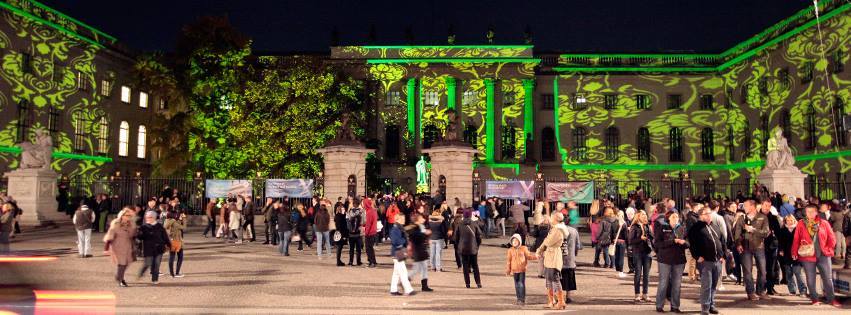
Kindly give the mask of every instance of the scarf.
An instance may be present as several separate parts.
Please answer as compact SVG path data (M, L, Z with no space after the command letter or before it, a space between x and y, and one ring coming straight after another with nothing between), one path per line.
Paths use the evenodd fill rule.
M818 229L818 219L812 220L809 219L805 219L805 224L807 231L811 237L815 237L815 235Z

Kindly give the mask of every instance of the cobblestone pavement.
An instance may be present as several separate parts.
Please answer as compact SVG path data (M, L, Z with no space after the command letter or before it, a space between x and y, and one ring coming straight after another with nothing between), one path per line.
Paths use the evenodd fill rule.
M149 275L137 280L135 274L142 264L138 261L130 266L127 277L130 287L120 289L113 281L114 267L103 253L102 233L93 234L94 258L80 259L76 254L75 235L71 226L58 229L26 230L13 241L12 248L27 254L59 256L57 261L32 263L0 263L0 310L11 307L10 300L33 289L52 290L102 290L114 292L116 299L116 311L120 313L218 313L357 314L442 313L552 313L544 308L546 299L543 279L536 278L539 263L531 261L527 275L527 305L523 308L512 305L515 299L512 279L504 275L505 249L500 247L506 238L491 238L484 241L479 257L484 289L465 289L460 269L456 269L451 250L443 250L444 273L429 272L429 285L436 291L408 297L393 297L388 294L392 267L387 244L377 244L379 268L353 267L336 267L334 257L318 259L314 248L297 251L297 245L291 247L291 257L280 257L275 248L262 243L262 234L257 242L239 245L227 244L214 238L202 238L198 229L186 232L184 278L171 278L168 274L168 256L164 257L162 270L165 274L158 285L151 285ZM579 290L575 292L567 311L577 313L596 313L609 311L654 313L655 308L652 302L633 304L632 276L619 280L616 271L590 267L594 250L587 246L587 234L584 238L586 247L578 257L580 264L576 273ZM799 297L775 297L757 302L746 301L743 287L725 281L726 290L718 294L717 305L723 314L778 314L784 311L811 313L849 313L850 301L846 299L842 310L827 306L811 307L806 299ZM699 284L684 280L681 310L699 314L698 294ZM655 294L656 262L651 271L651 297ZM419 280L414 279L414 288L420 290ZM785 285L777 288L781 292L786 292Z

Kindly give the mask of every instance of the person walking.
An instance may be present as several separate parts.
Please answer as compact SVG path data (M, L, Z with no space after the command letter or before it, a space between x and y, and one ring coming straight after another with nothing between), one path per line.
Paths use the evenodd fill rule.
M541 245L536 251L536 257L543 257L543 263L545 270L545 274L548 302L546 306L555 309L564 309L566 306L562 292L561 283L561 271L563 264L563 255L562 246L565 237L560 229L552 228ZM561 214L557 212L550 216L551 221L555 221L556 216Z
M164 224L164 228L170 241L169 254L169 273L172 278L182 278L185 276L180 272L184 257L184 245L183 234L186 227L186 214L178 212L175 208L170 210ZM176 259L176 269L175 266L175 257Z
M613 258L613 262L619 278L625 278L628 276L624 272L624 261L627 256L627 239L629 226L624 211L618 211L617 216L617 227L615 230L614 236L615 254Z
M570 296L570 292L577 289L575 272L576 268L576 259L578 252L582 247L577 229L564 223L570 220L562 213L556 211L554 220L559 222L554 227L562 232L564 239L561 247L563 264L562 263L561 276L562 299L566 304L572 302Z
M462 269L462 262L460 253L459 249L459 245L454 239L454 231L462 224L463 220L463 215L464 209L460 207L455 209L454 215L451 217L451 221L447 233L448 238L453 245L453 251L457 269Z
M289 251L293 230L293 214L291 210L287 205L277 202L279 211L277 211L277 231L279 239L279 254L283 256L290 256Z
M400 281L404 290L404 295L410 296L416 294L411 285L409 279L406 265L407 253L407 239L403 230L403 226L405 223L405 215L399 212L394 219L394 224L391 228L390 236L391 242L391 248L390 253L394 264L393 273L391 277L390 292L391 295L403 295L398 290L398 285Z
M264 228L265 240L263 245L277 245L276 239L277 239L276 225L277 221L277 217L276 213L277 209L277 204L275 203L273 198L266 198L266 203L262 209L262 213L264 220Z
M233 239L234 244L243 244L243 235L242 231L243 221L243 216L240 209L236 204L236 202L231 202L228 207L229 211L229 215L228 228L229 228L228 237Z
M368 264L367 268L373 268L377 267L377 263L374 249L378 236L378 231L377 227L378 221L378 214L374 204L374 200L369 198L363 199L364 213L364 231L365 249L367 256ZM428 252L427 248L425 252Z
M325 245L327 255L331 255L331 247L330 242L329 227L331 219L329 213L325 204L318 204L319 210L314 213L314 227L316 232L317 255L321 260L323 245Z
M639 211L634 217L629 233L629 244L633 252L633 259L635 268L634 281L635 302L648 301L647 294L648 290L649 272L651 265L651 244L654 239L649 227L647 214L643 211Z
M345 266L341 259L342 252L343 248L347 242L349 237L347 228L346 211L342 204L338 203L335 207L335 211L334 220L336 228L334 232L333 238L335 243L337 264L338 267ZM397 217L399 214L397 212Z
M309 249L312 243L308 237L307 232L308 228L309 218L305 208L303 204L298 201L295 206L296 210L292 214L293 218L292 220L297 232L298 240L298 252L303 251L305 243Z
M137 274L140 279L146 271L150 268L151 280L154 285L158 284L160 267L163 253L171 246L167 233L161 224L157 220L157 214L152 211L147 211L144 216L144 224L140 227L137 237L142 243L142 250L144 258L144 264Z
M251 242L256 242L255 224L254 220L255 210L255 206L251 196L244 196L244 203L242 211L243 219L242 230L248 233Z
M361 266L361 251L363 247L363 234L365 215L363 211L360 207L362 202L360 198L353 198L351 206L346 213L346 223L348 232L349 252L349 266L353 266L355 261L355 252L356 254L356 260L357 266Z
M413 261L412 270L409 274L408 277L412 279L417 275L421 275L422 292L428 292L433 291L428 285L428 262L429 258L428 239L431 232L425 228L425 219L421 216L413 216L413 220L412 224L405 227L408 237L411 250L411 257Z
M614 209L610 207L606 207L603 212L603 217L600 222L600 226L596 238L598 249L603 255L604 259L604 264L603 268L614 268L613 260L615 258L610 253L615 252L609 250L609 246L613 244L614 237L618 228L617 219L614 212Z
M798 223L797 219L793 216L793 211L784 218L784 226L777 232L778 245L778 256L780 265L786 275L787 287L790 295L807 296L807 288L802 276L802 266L800 262L794 259L791 251L795 233Z
M470 272L472 271L477 288L482 288L479 269L477 258L478 258L478 250L481 243L482 234L481 229L478 224L472 221L472 210L468 209L463 211L463 220L455 229L453 233L454 241L458 245L458 249L462 262L464 279L466 288L470 288Z
M680 224L679 214L675 212L667 212L665 216L667 223L666 225L657 226L655 233L655 247L657 250L657 255L659 278L656 297L656 312L664 312L664 306L666 298L670 291L670 302L671 312L680 313L680 296L682 275L685 267L686 260L685 251L689 247L685 227Z
M528 248L522 244L520 234L515 234L511 236L509 243L512 245L507 251L506 268L506 276L512 276L514 281L516 300L515 305L525 305L526 290L525 279L527 264L528 260L537 260L536 256L530 252Z
M830 224L835 237L836 243L833 260L834 264L840 264L845 261L846 245L846 235L844 235L846 219L846 212L837 205L834 205L830 211L828 221Z
M722 240L720 234L711 227L711 210L707 208L701 208L699 214L699 221L694 224L688 231L688 240L690 252L693 257L697 257L697 261L701 275L701 289L700 293L701 313L702 315L719 313L715 304L715 296L721 270L727 250L726 245Z
M757 210L754 200L748 200L744 202L745 215L742 224L734 232L734 238L736 239L737 251L741 254L744 282L747 295L749 300L756 301L766 296L765 288L766 266L764 247L764 240L770 233L768 218ZM755 284L753 275L754 260L756 261L757 277Z
M831 259L834 255L836 239L832 229L828 221L822 218L813 204L805 207L805 217L798 222L794 236L791 250L792 258L801 262L806 275L810 298L813 305L820 305L816 284L816 269L821 277L823 295L826 301L835 307L840 308L841 304L835 297Z
M116 274L114 279L120 287L128 287L124 277L127 267L136 259L133 248L137 230L135 223L135 211L126 206L110 224L106 234L104 236L104 253L110 255L112 263L116 265L117 269Z
M448 237L447 231L448 227L446 220L443 216L440 209L435 209L429 217L428 228L431 232L429 236L429 253L430 265L433 271L438 272L443 272L441 258L442 260L442 251L446 244Z
M210 199L205 207L205 213L207 220L207 225L205 229L202 234L203 238L207 238L207 234L210 233L215 237L216 233L216 220L215 216L218 211L216 208L216 199Z
M79 257L82 258L92 257L91 252L91 236L93 225L96 219L95 214L88 206L82 204L75 212L72 219L74 225L77 233L77 242ZM105 212L102 216L106 216Z

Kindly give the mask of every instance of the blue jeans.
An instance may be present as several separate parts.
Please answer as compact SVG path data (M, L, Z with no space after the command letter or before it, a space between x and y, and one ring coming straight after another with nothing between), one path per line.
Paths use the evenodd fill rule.
M809 289L809 295L811 300L817 299L818 295L816 287L816 268L821 277L823 288L823 293L828 303L833 302L835 298L834 283L833 285L832 273L831 258L822 255L817 257L817 262L801 262L807 278L807 286Z
M764 250L759 249L754 251L746 250L741 254L742 268L746 292L748 294L760 294L765 293L766 275L766 262ZM756 260L757 275L756 284L754 284L753 271L754 260Z
M331 248L330 241L330 234L329 230L324 232L315 232L316 237L317 251L317 255L320 256L322 255L322 252L323 242L326 246L326 252L330 253Z
M144 256L144 264L139 272L139 278L150 268L150 272L153 282L158 282L159 272L163 254L161 254L154 256Z
M515 273L513 276L514 280L514 284L516 293L517 300L525 302L526 293L525 282L525 273Z
M441 261L442 257L441 253L444 246L444 242L443 238L438 240L429 240L430 246L430 254L429 258L430 262L432 268L438 270L442 269Z
M787 275L787 286L790 294L807 294L807 288L805 285L802 274L802 267L800 263L796 262L792 264L784 264L783 267Z
M618 242L617 244L616 242L616 249L614 257L614 263L616 271L621 272L623 272L624 259L626 254L626 245L627 244Z
M289 246L291 242L292 231L279 231L278 234L280 238L279 245L279 253L282 255L288 255Z
M604 259L604 267L608 268L612 266L612 259L613 257L608 254L608 246L604 246L599 243L597 243L595 251L595 261L596 259L596 255L601 254L603 254L602 255Z
M649 253L645 254L634 253L633 258L635 267L634 280L634 288L635 294L647 294L648 290L648 283L649 273L651 265L652 260Z
M680 305L680 296L682 275L686 264L669 265L663 263L659 263L659 279L656 296L656 308L661 309L663 308L668 289L670 288L671 296L670 294L671 309L679 309Z
M704 314L715 307L715 300L716 289L721 272L721 263L717 261L712 262L708 261L705 261L699 264L701 286L700 291L700 298L701 310Z

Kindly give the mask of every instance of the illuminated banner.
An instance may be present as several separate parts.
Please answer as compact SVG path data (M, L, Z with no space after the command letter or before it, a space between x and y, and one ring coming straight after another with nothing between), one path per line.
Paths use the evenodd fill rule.
M578 203L591 203L594 198L594 184L593 180L588 182L558 182L554 183L548 182L546 185L546 199L551 202L562 201L560 202L574 201Z
M265 190L266 197L275 198L289 197L292 198L309 198L313 197L313 189L314 181L311 179L266 179Z
M496 197L506 199L514 199L529 200L533 199L534 193L534 181L486 181L486 197Z
M205 181L206 198L214 198L227 197L229 194L233 196L241 195L244 196L252 196L252 186L250 180L208 180Z

